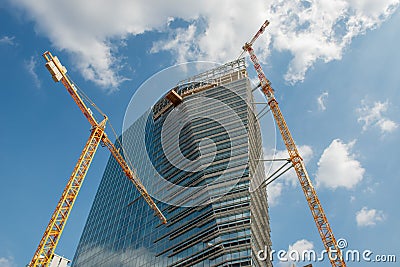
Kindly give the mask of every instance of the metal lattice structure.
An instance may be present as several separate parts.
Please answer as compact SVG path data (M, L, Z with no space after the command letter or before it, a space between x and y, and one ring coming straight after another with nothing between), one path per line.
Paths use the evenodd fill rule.
M299 152L276 100L274 96L274 91L271 86L270 82L266 77L252 47L252 45L257 38L262 34L269 23L268 19L248 44L247 42L243 47L243 50L247 51L254 66L261 84L261 89L264 95L266 96L268 104L276 122L288 152L290 160L295 170L310 209L314 220L323 243L326 250L330 255L329 259L333 267L345 267L346 265L343 259L341 251L338 246L327 218L314 188L308 174L303 160Z
M102 138L103 130L99 127L94 129L93 129L91 134L73 171L73 172L53 214L42 238L30 266L44 266L51 262L54 251L57 245L71 210L73 206L89 167Z
M105 127L108 120L106 114L101 114L105 117L99 124L78 93L76 87L66 75L67 70L60 62L57 57L53 57L50 52L45 52L43 55L46 60L46 67L52 75L53 80L57 82L61 81L82 112L88 120L92 127L91 134L83 150L53 214L36 251L28 267L44 267L48 266L52 259L56 248L72 208L93 158L98 147L101 141L107 147L120 166L127 177L135 186L147 203L164 224L167 220L154 202L137 176L135 171L130 167L121 154L105 133Z

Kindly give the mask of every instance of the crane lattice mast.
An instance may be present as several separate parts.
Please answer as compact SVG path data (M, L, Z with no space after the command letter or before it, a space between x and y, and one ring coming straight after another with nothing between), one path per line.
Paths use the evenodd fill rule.
M269 20L266 20L254 37L250 41L243 46L243 50L248 52L251 60L257 73L261 85L261 89L266 98L282 137L288 152L290 160L294 168L305 196L325 248L328 253L330 262L333 267L345 267L346 265L343 259L341 251L338 246L327 218L307 172L304 162L300 154L283 116L274 95L274 91L271 86L270 82L266 77L252 47L253 44L269 24Z
M50 52L46 52L42 55L46 60L46 67L51 74L54 81L57 82L61 81L91 125L92 127L90 136L82 152L74 169L45 231L34 255L28 267L47 267L52 259L63 230L87 172L97 149L100 143L103 143L109 150L120 166L127 177L135 186L141 195L163 223L168 222L164 216L150 196L135 172L128 164L118 150L105 133L105 129L108 118L105 114L102 114L104 118L99 124L90 109L86 105L78 93L76 87L66 75L67 70L60 62L57 57L53 57Z

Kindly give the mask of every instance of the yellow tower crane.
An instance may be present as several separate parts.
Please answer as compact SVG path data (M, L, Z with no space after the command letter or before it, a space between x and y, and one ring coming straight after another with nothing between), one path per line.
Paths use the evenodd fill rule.
M338 246L327 218L307 172L304 162L299 152L276 100L274 96L274 91L271 86L270 82L266 77L252 47L253 44L269 24L269 20L266 20L259 30L251 40L243 46L243 50L248 52L252 61L260 82L261 90L266 97L268 104L280 131L282 137L289 154L289 158L294 168L304 193L324 246L328 254L331 265L335 267L338 266L345 267L346 265L343 259L341 251Z
M127 177L135 186L139 191L141 195L159 218L161 219L162 223L167 223L166 219L150 196L135 172L127 163L119 151L110 140L106 134L105 129L108 118L105 114L102 114L104 118L101 122L97 122L91 111L86 105L81 97L78 93L76 87L71 81L66 74L67 70L60 62L56 56L53 56L49 51L42 54L46 61L46 67L51 74L54 81L57 82L61 81L91 125L91 134L82 152L65 188L54 212L32 259L28 266L31 267L47 267L51 261L55 250L69 215L80 189L98 146L102 142L109 150L120 166Z

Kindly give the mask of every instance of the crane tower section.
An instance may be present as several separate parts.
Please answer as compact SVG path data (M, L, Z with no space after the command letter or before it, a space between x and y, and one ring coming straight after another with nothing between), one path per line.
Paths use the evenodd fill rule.
M47 267L50 263L54 255L55 250L81 187L90 165L97 149L100 143L104 144L109 150L120 166L127 177L134 185L147 203L164 224L167 222L164 216L150 196L132 167L130 167L118 150L105 133L105 129L108 118L103 112L102 114L104 118L99 124L94 116L92 111L87 106L79 94L77 88L66 75L67 71L60 61L49 52L42 54L46 61L46 67L51 74L54 81L59 83L60 80L91 125L91 134L83 150L55 209L32 259L28 266L31 267ZM90 103L95 107L94 103Z
M299 152L276 100L274 96L274 91L271 86L270 82L266 77L252 47L252 46L255 41L264 31L269 24L269 20L266 20L254 37L247 43L243 46L243 50L248 52L255 69L261 85L261 90L266 97L270 108L272 112L288 152L290 160L294 168L312 214L314 220L323 243L326 250L330 255L329 259L333 267L345 267L346 265L343 259L341 251L338 246L327 218L314 188L310 179L303 160Z

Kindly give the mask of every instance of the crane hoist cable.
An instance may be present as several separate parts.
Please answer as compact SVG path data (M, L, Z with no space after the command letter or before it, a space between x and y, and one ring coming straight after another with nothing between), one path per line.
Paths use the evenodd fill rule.
M99 112L103 117L106 116L105 114L86 93L85 93L83 89L82 89L75 83L74 82L68 74L66 74L66 75L70 81L74 84L78 92L84 100L85 100ZM116 141L119 145L119 147L121 150L124 156L124 157L128 162L130 167L133 168L133 165L128 153L125 153L125 151L124 147L119 138L110 120L108 120L108 124L110 127L112 131Z
M71 82L75 87L80 96L85 100L99 112L103 117L106 116L104 112L96 105L84 91L84 90L79 87L71 78L68 74L65 74L66 76ZM107 122L110 124L110 121Z

